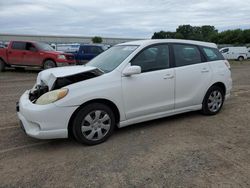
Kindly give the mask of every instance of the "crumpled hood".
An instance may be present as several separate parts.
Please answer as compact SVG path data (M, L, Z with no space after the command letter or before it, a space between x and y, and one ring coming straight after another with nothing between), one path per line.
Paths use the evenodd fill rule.
M95 67L78 65L80 66L75 66L63 67L53 68L42 71L38 74L37 79L36 85L41 85L45 84L49 87L49 91L52 88L57 78L61 78L69 76L74 75L81 73L92 71L96 69Z

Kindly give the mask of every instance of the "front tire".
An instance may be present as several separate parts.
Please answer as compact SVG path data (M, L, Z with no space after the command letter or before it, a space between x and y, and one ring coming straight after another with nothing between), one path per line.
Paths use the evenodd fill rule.
M0 72L3 72L5 69L5 64L1 59L0 61Z
M91 145L95 145L103 142L107 140L112 134L114 130L115 124L115 117L113 111L107 106L103 104L99 103L92 103L80 109L75 118L73 121L73 134L77 141L83 144Z
M203 114L208 115L214 115L218 113L221 109L223 105L225 96L225 94L222 88L217 86L212 86L207 92L204 98L202 106L202 110Z
M56 65L54 61L50 60L46 60L43 65L43 69L46 70L47 69L56 67Z

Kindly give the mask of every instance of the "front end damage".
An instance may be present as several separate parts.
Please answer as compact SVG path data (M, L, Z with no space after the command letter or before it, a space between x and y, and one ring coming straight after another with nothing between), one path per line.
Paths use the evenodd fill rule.
M57 106L54 101L60 100L64 91L65 97L68 90L67 86L72 84L97 77L102 75L104 73L102 71L94 67L82 66L73 66L71 67L67 67L53 68L43 71L38 74L37 80L35 86L31 90L27 90L21 97L16 107L18 117L21 122L21 126L25 131L26 134L32 137L41 139L64 138L68 138L68 123L72 115L79 106Z
M34 87L30 90L29 95L29 99L32 103L36 103L37 99L47 92L63 88L64 87L75 83L94 78L100 76L105 73L100 70L94 67L74 66L79 68L78 69L72 68L66 69L65 67L52 69L40 72L37 78L37 81Z

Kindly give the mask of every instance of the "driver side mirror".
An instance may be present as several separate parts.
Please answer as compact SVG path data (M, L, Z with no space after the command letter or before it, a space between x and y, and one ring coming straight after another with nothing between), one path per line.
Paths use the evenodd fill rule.
M139 66L129 66L125 68L123 72L124 77L125 76L129 76L137 74L140 74L141 72L141 67Z

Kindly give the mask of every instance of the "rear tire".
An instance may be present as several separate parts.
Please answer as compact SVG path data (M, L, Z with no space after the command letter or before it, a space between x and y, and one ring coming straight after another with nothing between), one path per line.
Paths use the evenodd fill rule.
M46 70L47 69L56 67L56 65L54 61L50 60L46 60L43 65L43 69Z
M218 113L221 109L223 105L225 96L225 94L222 88L217 86L213 86L211 87L210 87L205 96L203 100L202 109L203 114L208 115L214 115Z
M244 59L243 55L242 57L241 55L239 58L238 56L238 61L243 61Z
M1 59L0 61L0 72L6 71L5 70L5 64Z
M83 144L90 145L95 145L103 142L107 140L112 134L114 130L115 124L115 117L113 111L107 106L103 104L99 103L93 103L86 106L85 106L81 109L79 111L76 115L73 121L72 130L73 130L73 134L77 141Z

